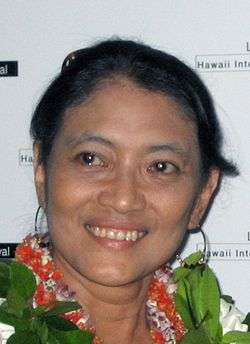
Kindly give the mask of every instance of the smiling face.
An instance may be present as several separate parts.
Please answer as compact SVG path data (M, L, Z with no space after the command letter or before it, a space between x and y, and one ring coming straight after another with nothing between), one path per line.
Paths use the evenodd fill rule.
M197 226L207 205L217 183L218 173L214 170L206 184L201 190L200 155L195 126L187 117L175 101L162 94L145 90L126 80L109 82L97 91L84 103L66 112L63 124L56 137L46 170L42 164L36 163L35 176L39 199L45 208L55 256L85 278L100 284L112 286L123 285L142 278L151 273L171 258L180 244L186 229Z

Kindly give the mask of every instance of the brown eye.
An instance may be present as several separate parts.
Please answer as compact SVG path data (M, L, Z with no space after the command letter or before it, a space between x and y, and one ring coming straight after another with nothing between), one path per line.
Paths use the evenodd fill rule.
M149 172L153 172L165 174L176 172L178 169L174 164L169 162L170 161L156 161L150 166L149 166L148 170Z
M104 166L104 162L103 161L96 153L92 152L85 152L80 155L82 156L80 156L83 163L89 166Z

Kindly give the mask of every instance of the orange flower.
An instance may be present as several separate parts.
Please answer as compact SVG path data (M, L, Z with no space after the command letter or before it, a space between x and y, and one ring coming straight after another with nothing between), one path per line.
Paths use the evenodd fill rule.
M54 271L51 276L52 279L56 281L62 278L63 276L63 274L59 271Z
M82 315L81 310L76 310L78 311L73 311L68 313L62 314L61 315L64 319L69 320L75 324L82 318Z
M54 304L56 300L56 296L54 291L47 291L44 286L43 283L40 283L37 288L35 293L34 298L35 302L39 305L44 305L48 307L49 309Z
M165 286L163 283L154 278L149 289L149 298L154 301L156 301L159 309L160 310L164 312L171 323L175 331L176 340L179 341L184 337L185 333L185 327L183 322L176 310L176 308L174 302L173 296L167 293ZM157 343L161 343L159 340Z
M150 333L152 338L154 342L154 343L159 344L165 344L165 341L162 334L159 332L155 330L151 330Z

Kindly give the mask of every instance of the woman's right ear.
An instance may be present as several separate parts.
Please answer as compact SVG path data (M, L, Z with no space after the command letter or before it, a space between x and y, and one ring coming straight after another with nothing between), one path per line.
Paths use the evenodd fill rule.
M35 143L33 146L33 158L34 178L35 184L38 201L39 205L44 209L45 209L45 169L41 159L41 148L39 143Z

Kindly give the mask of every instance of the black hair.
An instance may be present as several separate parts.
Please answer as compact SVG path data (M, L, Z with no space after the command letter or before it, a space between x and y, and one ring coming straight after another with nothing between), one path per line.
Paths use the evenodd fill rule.
M148 90L160 92L174 98L182 107L196 125L201 155L201 163L202 175L207 177L211 168L216 167L221 171L221 175L234 176L238 174L238 168L224 157L222 151L223 137L212 99L205 85L194 71L177 58L173 56L144 44L129 40L117 39L112 39L100 42L93 46L79 50L67 56L63 64L61 71L45 92L35 110L32 118L30 131L34 142L40 144L40 160L46 166L55 138L62 123L64 114L67 109L78 105L85 101L102 82L120 76L131 80L139 86Z

